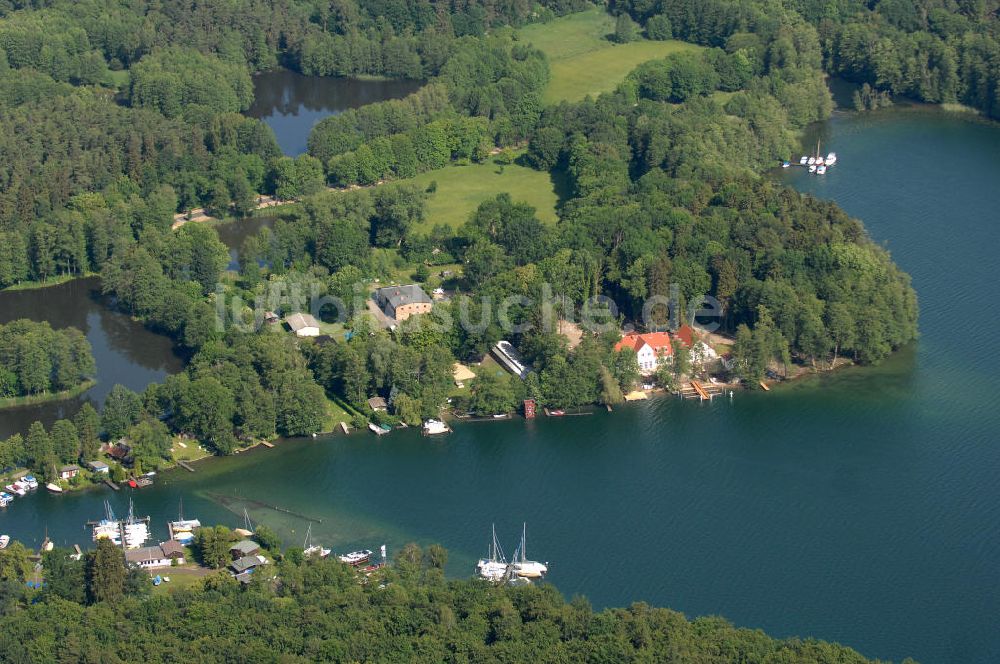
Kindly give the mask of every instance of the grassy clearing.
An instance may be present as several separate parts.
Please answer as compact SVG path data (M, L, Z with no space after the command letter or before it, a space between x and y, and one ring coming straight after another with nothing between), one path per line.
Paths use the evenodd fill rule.
M524 201L536 208L536 214L541 221L554 224L557 220L556 207L558 199L553 181L550 174L514 164L502 167L490 161L486 163L460 166L449 166L422 174L403 182L416 184L426 189L432 181L437 183L436 191L430 194L427 203L426 218L417 230L427 232L435 225L443 223L453 227L461 226L482 202L503 192L509 193L515 201Z
M175 461L194 461L213 455L202 447L201 447L198 441L190 438L183 439L178 436L174 438L171 450L171 455Z
M614 18L601 9L593 9L559 18L548 23L528 25L519 31L521 38L544 52L550 61L551 79L543 96L543 101L548 104L564 101L577 101L588 95L594 96L613 90L631 70L643 62L681 51L696 50L701 47L678 41L661 41L641 40L625 44L615 44L606 38L614 29Z

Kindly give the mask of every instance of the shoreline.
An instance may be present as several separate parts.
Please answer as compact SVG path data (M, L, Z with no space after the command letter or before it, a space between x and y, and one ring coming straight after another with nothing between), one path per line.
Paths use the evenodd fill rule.
M11 397L0 399L0 411L19 408L25 406L30 406L64 400L79 396L94 387L97 383L97 379L90 379L73 388L59 392Z

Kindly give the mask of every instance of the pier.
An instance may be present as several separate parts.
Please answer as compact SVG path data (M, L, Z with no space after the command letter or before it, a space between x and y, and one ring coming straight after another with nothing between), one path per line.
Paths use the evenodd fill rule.
M185 461L181 460L177 461L178 466L179 466L190 472L195 472L195 469Z
M114 482L108 478L104 478L103 481L105 484L115 491L116 491L120 490L120 487Z

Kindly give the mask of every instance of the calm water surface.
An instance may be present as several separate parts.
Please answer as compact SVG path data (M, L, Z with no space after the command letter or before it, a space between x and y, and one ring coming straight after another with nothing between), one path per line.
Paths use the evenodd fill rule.
M936 113L896 111L868 116L838 116L824 127L824 142L842 161L823 179L795 170L777 175L798 188L836 201L865 221L873 237L888 244L898 262L911 273L922 302L921 340L875 369L853 369L764 394L743 393L707 406L666 398L585 417L463 424L447 439L428 440L409 430L378 439L367 435L299 441L201 464L197 473L163 472L154 487L131 494L160 537L183 495L186 516L238 525L245 506L254 520L273 526L290 543L300 543L311 517L314 537L338 551L387 543L391 552L407 541L440 542L450 549L450 573L465 576L486 548L493 521L508 550L514 548L522 519L528 522L528 555L551 562L550 578L565 594L585 593L597 607L642 600L682 610L690 615L714 614L779 635L808 635L843 642L871 657L957 663L1000 662L1000 401L998 397L1000 309L992 305L1000 232L996 183L1000 181L1000 127ZM122 512L131 493L99 490L67 496L36 495L16 502L0 516L0 530L29 541L40 542L44 527L59 543L89 542L82 523L98 515L106 497ZM271 505L293 510L303 518L275 511Z
M23 318L48 322L55 328L76 327L86 335L92 347L97 369L96 385L78 397L59 401L0 410L0 437L6 437L16 432L26 432L32 421L39 420L48 425L60 418L72 417L86 400L100 405L116 382L139 392L150 383L159 381L184 367L182 358L175 353L171 339L148 330L128 316L110 309L100 294L100 281L96 278L85 278L42 289L0 292L0 324Z
M421 87L424 82L412 80L361 80L329 77L307 76L286 70L262 73L254 78L254 102L246 114L264 121L272 128L284 153L293 156L306 152L308 136L313 126L323 118L371 103L405 97Z

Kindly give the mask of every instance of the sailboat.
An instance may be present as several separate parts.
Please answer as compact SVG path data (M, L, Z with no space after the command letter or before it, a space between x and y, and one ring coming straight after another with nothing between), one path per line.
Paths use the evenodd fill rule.
M105 501L105 518L97 522L93 527L93 541L96 542L101 539L109 539L116 545L121 545L121 535L120 522L116 519L108 501Z
M254 529L247 510L248 509L244 508L244 528L238 528L234 529L234 532L241 537L251 537L254 533Z
M170 522L171 527L175 533L189 532L202 526L198 519L185 519L183 515L183 500L181 496L179 503L179 507L178 520Z
M546 574L548 570L547 564L535 561L527 560L526 555L526 524L522 524L522 537L513 565L515 572L519 577L528 578L540 578Z
M148 524L143 520L137 519L134 514L134 506L130 499L129 512L128 516L122 524L122 529L124 533L124 540L125 548L130 549L139 548L150 538Z
M494 582L501 582L507 573L508 564L502 550L497 538L495 528L495 524L493 524L492 535L492 540L489 551L489 557L479 560L476 567L477 573L481 578Z
M313 544L311 540L311 523L307 529L307 531L303 546L303 553L305 557L311 557L315 556L320 558L324 558L330 555L331 549L324 548L317 544Z

